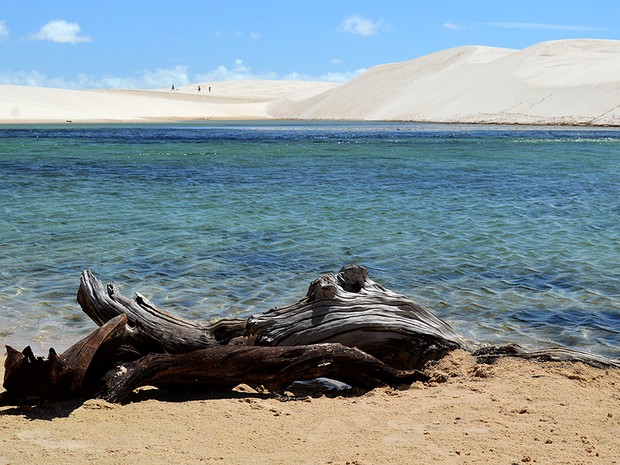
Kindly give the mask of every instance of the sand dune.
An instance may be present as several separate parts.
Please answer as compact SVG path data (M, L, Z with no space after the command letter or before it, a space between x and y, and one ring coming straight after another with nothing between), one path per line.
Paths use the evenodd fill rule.
M192 119L270 119L391 120L431 122L590 125L620 125L620 41L575 39L541 43L522 50L475 46L465 46L438 52L405 62L377 66L343 85L321 82L287 81L233 81L193 84L176 89L79 91L10 86L0 86L0 123L33 122L80 122L173 120Z
M435 53L407 62L378 66L340 87L301 102L281 99L268 106L270 116L283 118L428 121L435 122L616 125L620 124L620 41L592 40L564 40L541 43L520 51L485 47L460 47Z
M169 89L151 90L93 90L85 91L15 86L0 86L0 122L9 123L50 122L95 122L171 120L194 119L267 119L266 106L275 99L287 96L293 98L308 97L332 88L335 84L320 82L290 81L232 81L226 82L204 83L181 87L174 91ZM207 91L210 85L212 92Z

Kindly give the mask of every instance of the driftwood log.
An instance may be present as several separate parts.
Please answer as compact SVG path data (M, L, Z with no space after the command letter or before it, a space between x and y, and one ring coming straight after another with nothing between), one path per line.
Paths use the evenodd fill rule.
M263 314L253 316L248 319L246 332L255 345L275 346L312 344L334 342L359 349L393 366L406 369L421 368L427 361L439 359L456 348L473 349L477 345L462 336L446 323L405 296L394 293L368 278L367 269L357 266L346 266L336 275L329 273L312 282L304 299L288 307L273 309Z
M159 387L182 386L231 389L239 384L261 385L276 391L297 380L321 377L335 377L354 386L367 389L386 384L397 386L428 378L418 370L398 370L357 349L335 344L271 348L254 346L222 345L180 354L150 354L142 346L143 354L139 353L135 338L136 332L128 323L127 315L119 315L109 321L59 356L51 348L47 359L34 356L29 346L20 353L8 346L4 386L7 392L0 393L0 405L18 405L61 400L83 396L90 397L95 396L114 402L123 400L136 388L147 385Z
M83 311L100 327L60 355L51 348L47 359L35 356L29 347L20 352L8 346L5 364L4 392L0 394L0 405L36 404L43 401L82 397L100 397L112 401L122 401L136 388L147 385L159 387L199 386L205 389L228 389L242 383L278 391L294 381L323 377L333 378L364 390L383 384L397 386L428 378L420 371L428 361L439 359L452 350L459 348L472 352L482 361L491 362L501 356L515 356L539 360L562 360L581 361L595 366L619 368L620 364L614 361L567 349L527 350L517 345L490 347L466 339L447 324L408 298L386 289L368 278L367 269L357 266L346 266L337 274L327 274L312 282L305 297L291 306L276 309L246 319L224 319L212 323L186 320L161 310L138 293L133 300L123 296L113 283L105 285L88 270L83 272L77 298Z
M120 349L131 336L133 330L127 323L127 315L119 315L100 327L59 355L51 348L47 359L35 356L29 346L20 352L8 346L5 366L4 387L7 391L0 394L0 405L18 405L36 403L48 400L58 400L92 394L97 390L102 378L110 369L110 360L125 359L129 354L129 359L138 357L136 348L127 346L124 356Z
M118 315L125 314L132 325L136 325L142 338L150 340L154 346L151 351L158 352L164 352L173 354L182 353L228 343L233 338L244 335L245 331L246 320L238 319L223 319L213 323L187 320L171 314L159 308L137 292L133 301L122 295L114 283L103 284L90 270L85 270L82 274L77 295L77 300L83 310L99 327Z
M478 346L463 337L446 323L407 297L397 294L370 280L366 269L359 266L346 266L337 274L327 273L311 283L305 298L288 307L273 309L263 314L251 316L248 320L226 319L210 324L205 322L185 320L159 309L138 293L133 301L121 295L113 282L104 286L88 269L83 273L77 299L85 313L99 326L119 314L126 314L130 322L138 327L144 339L152 338L154 352L182 353L232 342L265 346L307 345L332 342L359 349L393 366L406 369L421 368L428 360L441 358L448 352L457 348L471 349ZM246 341L239 341L238 337L246 337Z
M231 389L242 383L266 388L275 391L280 391L294 381L323 377L334 378L354 386L365 389L386 385L397 386L427 380L427 376L417 370L400 370L389 366L360 350L335 343L304 346L292 346L270 347L228 345L199 350L180 355L158 354L147 355L132 363L122 365L118 370L107 375L101 397L112 402L123 400L136 388L146 385L159 387L180 386L201 386Z

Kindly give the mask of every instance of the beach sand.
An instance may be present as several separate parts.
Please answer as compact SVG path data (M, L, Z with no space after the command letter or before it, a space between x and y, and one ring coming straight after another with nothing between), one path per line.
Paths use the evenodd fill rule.
M39 408L0 407L0 464L53 463L57 465L81 463L182 464L210 463L231 464L507 464L620 464L620 444L617 434L620 427L620 371L596 369L577 363L540 363L506 358L493 365L477 365L473 356L458 350L431 368L437 382L417 384L406 390L378 388L360 397L313 398L284 402L260 394L244 385L229 395L175 395L150 389L137 392L130 404L118 405L94 399L79 403L64 402Z

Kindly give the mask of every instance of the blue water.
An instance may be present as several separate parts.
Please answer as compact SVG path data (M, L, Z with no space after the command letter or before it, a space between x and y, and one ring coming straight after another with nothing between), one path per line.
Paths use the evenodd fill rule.
M467 336L489 343L518 342L535 348L557 344L620 358L620 130L434 125L399 123L253 123L92 126L0 126L0 341L21 348L29 343L40 352L52 346L61 351L95 328L74 301L82 269L91 268L103 281L115 281L127 297L138 291L159 306L187 318L208 320L228 316L244 317L298 301L314 278L350 263L366 265L372 279L421 303Z

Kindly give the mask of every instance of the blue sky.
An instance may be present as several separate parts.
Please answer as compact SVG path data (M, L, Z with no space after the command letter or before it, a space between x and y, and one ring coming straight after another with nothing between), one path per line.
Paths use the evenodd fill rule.
M13 1L3 0L0 6L0 84L38 85L71 88L154 88L198 82L234 79L301 79L343 82L378 64L405 61L439 50L464 45L483 45L521 49L542 41L571 38L620 39L620 3L616 0L603 1L543 0L500 1L332 0L193 1L149 2L143 1L27 0Z

